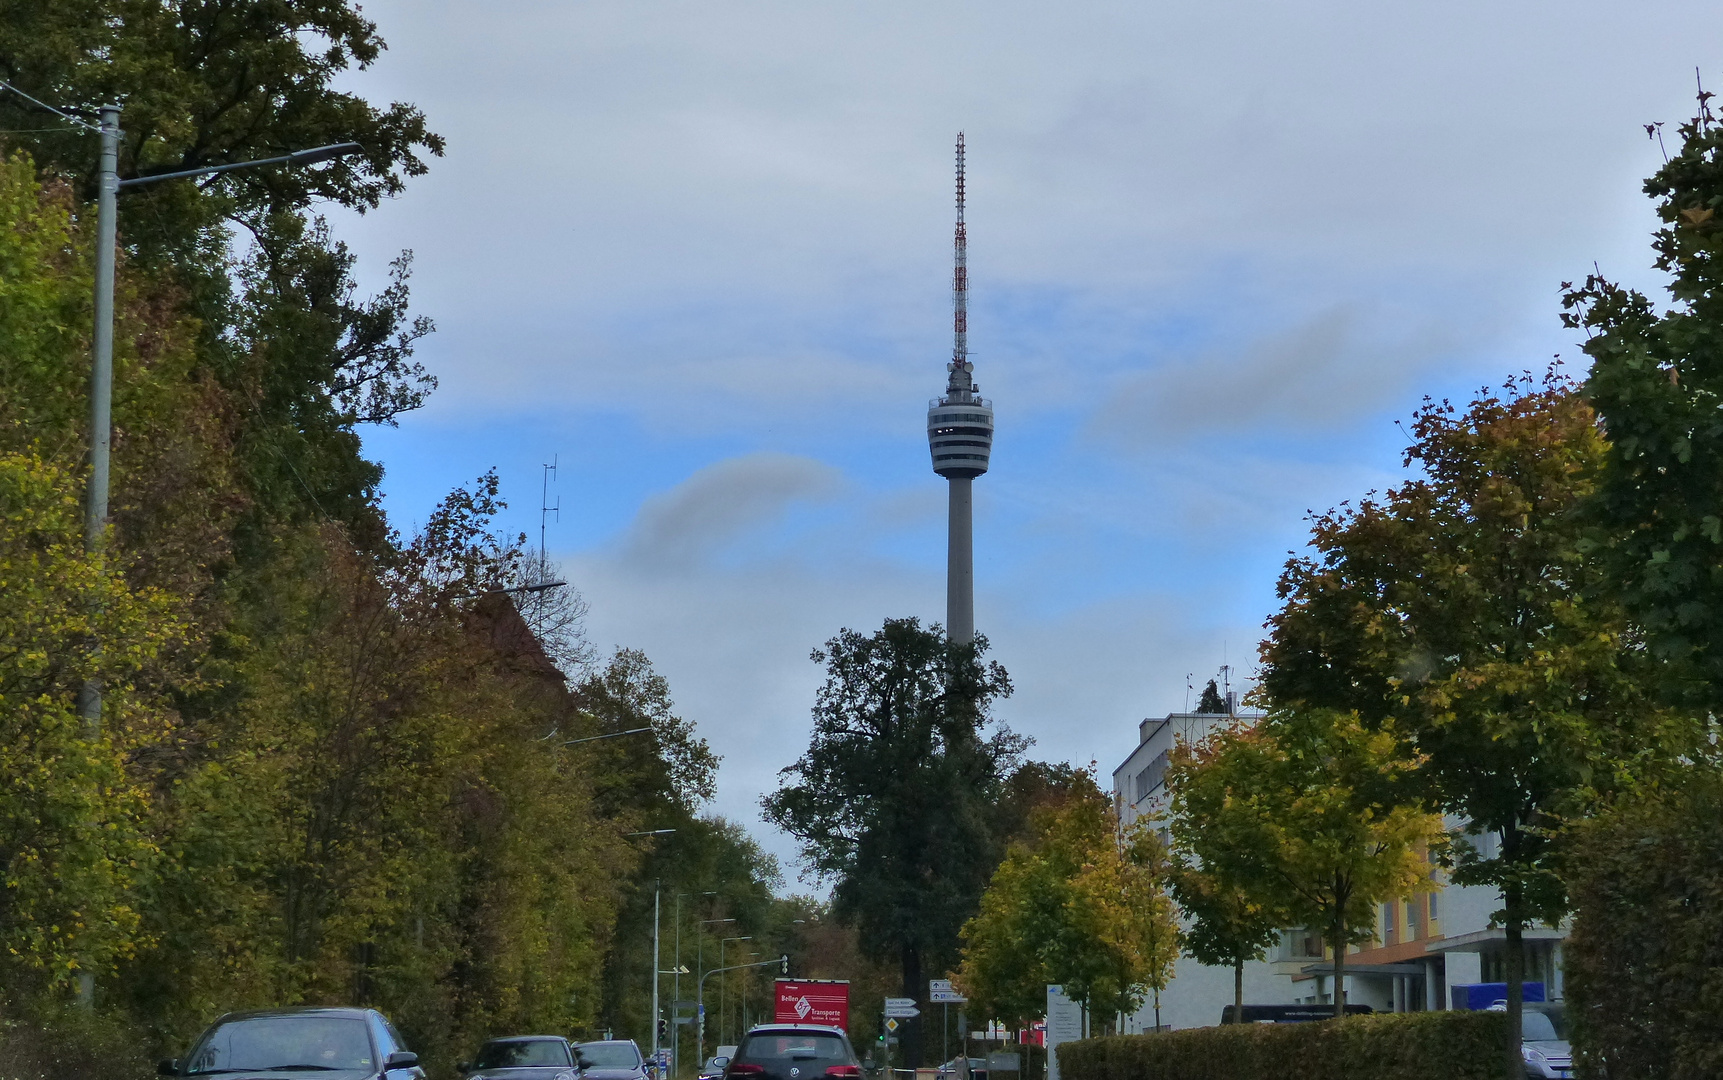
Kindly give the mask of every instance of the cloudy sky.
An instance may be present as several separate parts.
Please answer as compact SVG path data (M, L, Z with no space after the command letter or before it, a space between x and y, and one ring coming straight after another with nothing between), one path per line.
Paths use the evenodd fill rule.
M923 423L948 357L953 140L968 140L972 357L999 419L993 471L977 483L977 621L1019 687L1000 713L1048 758L1113 767L1133 745L1137 719L1185 707L1188 686L1230 662L1248 675L1280 561L1303 541L1305 515L1394 480L1403 438L1396 425L1426 395L1454 395L1577 350L1557 321L1559 284L1591 269L1652 287L1641 180L1661 159L1641 125L1688 116L1696 64L1723 84L1723 28L1711 4L1256 2L665 2L633 0L374 0L364 5L393 48L350 85L375 99L415 101L449 142L448 156L379 213L336 221L375 279L400 248L416 251L415 303L441 327L419 354L443 382L429 407L366 441L386 467L389 512L408 528L447 490L497 466L513 504L507 526L537 534L542 463L559 462L548 545L590 602L594 642L644 648L724 761L717 804L786 858L794 846L757 821L757 798L804 746L817 670L807 652L844 625L868 631L891 615L943 619L944 483L930 472Z

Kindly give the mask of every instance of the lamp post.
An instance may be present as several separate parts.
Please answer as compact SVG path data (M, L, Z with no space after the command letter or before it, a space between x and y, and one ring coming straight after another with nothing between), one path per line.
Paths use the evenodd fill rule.
M722 1045L722 1037L727 1031L727 975L721 976L720 989L720 1012L719 1041ZM724 962L724 954L726 945L730 942L752 941L752 936L744 936L720 939L720 971L725 971Z
M362 151L360 144L349 142L303 150L271 158L120 179L118 175L121 106L111 104L99 108L100 153L98 178L90 416L90 472L85 504L85 550L97 551L106 525L110 486L111 415L113 388L112 350L113 346L117 194L121 190L167 180L195 178L266 165L309 165ZM102 688L98 680L85 681L79 696L79 711L87 734L94 737L100 730Z
M727 967L723 966L708 970L701 975L697 988L697 997L701 1014L703 1015L704 988L708 977L713 974L720 974L733 970L743 970L775 964L780 965L780 969L787 975L789 958L787 954L774 959ZM703 1064L703 1040L699 1045L697 1052L701 1055ZM720 1032L720 1046L722 1034Z
M736 923L736 918L702 920L700 924L701 929L697 936L697 971L698 985L703 987L706 973L703 964L704 927L708 925ZM698 1000L696 1017L698 1066L704 1066L703 1043L705 1013L702 995ZM701 895L716 896L716 892L706 892Z

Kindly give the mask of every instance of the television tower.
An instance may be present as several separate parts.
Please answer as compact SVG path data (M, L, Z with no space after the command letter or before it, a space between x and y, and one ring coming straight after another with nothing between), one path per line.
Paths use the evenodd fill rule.
M946 632L951 643L968 644L974 640L972 492L973 480L987 471L994 426L992 403L979 396L967 350L967 308L968 286L966 259L964 137L959 132L956 151L956 217L953 278L954 344L945 393L929 402L927 428L934 472L948 480L949 500L947 608Z

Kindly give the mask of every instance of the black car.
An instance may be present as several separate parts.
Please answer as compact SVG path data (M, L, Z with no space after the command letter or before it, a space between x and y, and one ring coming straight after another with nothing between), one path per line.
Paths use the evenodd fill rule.
M461 1063L456 1067L471 1080L577 1080L576 1058L571 1044L561 1036L536 1036L520 1036L492 1039L482 1044L474 1061Z
M411 1052L386 1018L375 1010L356 1008L304 1007L230 1013L221 1017L199 1038L187 1058L160 1063L157 1071L162 1075L188 1077L220 1075L228 1080L423 1080L416 1053Z
M840 1028L802 1024L774 1024L755 1027L745 1035L724 1071L724 1080L812 1080L816 1078L861 1078L863 1074L846 1034Z

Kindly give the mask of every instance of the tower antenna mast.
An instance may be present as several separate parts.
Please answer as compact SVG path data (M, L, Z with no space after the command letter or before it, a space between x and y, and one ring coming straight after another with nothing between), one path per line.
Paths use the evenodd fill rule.
M967 267L967 244L965 218L965 149L963 132L958 132L956 148L956 221L954 239L953 301L954 305L954 349L953 354L954 374L966 368L968 359L967 340L967 308L968 290Z

